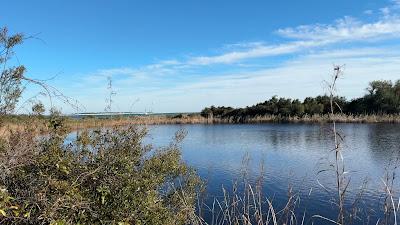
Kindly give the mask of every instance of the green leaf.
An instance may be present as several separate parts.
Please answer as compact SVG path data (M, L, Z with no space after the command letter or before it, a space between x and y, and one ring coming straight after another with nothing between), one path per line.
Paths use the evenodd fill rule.
M23 216L26 218L30 218L30 212L26 212Z
M0 214L5 217L7 216L6 212L5 211L0 209Z

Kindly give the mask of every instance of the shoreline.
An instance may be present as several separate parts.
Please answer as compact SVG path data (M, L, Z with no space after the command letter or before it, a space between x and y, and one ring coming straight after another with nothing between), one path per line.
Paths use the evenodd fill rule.
M303 117L293 116L286 117L273 115L250 117L237 119L233 118L206 118L196 114L191 114L185 115L179 114L175 116L165 115L131 116L118 116L107 118L73 118L64 116L64 123L68 131L73 131L83 129L102 127L113 127L135 125L161 125L184 124L206 124L210 125L215 124L257 124L280 123L294 123L317 124L329 123L333 120L338 123L363 123L372 124L383 123L400 124L400 115L352 115L336 114L332 119L327 115L301 116ZM50 130L47 124L48 118L44 116L40 117L34 116L13 116L9 118L3 116L3 121L0 126L0 136L7 136L8 133L29 129L33 132L40 134L46 133Z
M297 117L297 116L290 117L274 116L275 115L253 117L236 119L232 118L224 119L226 118L207 118L197 115L192 115L175 117L167 116L142 116L126 117L104 118L92 118L72 119L68 119L67 124L72 127L85 128L119 126L134 125L157 125L180 124L244 124L277 123L328 123L334 120L338 123L393 123L395 124L400 123L400 115L361 115L357 116L338 114L331 118L327 115L318 115Z

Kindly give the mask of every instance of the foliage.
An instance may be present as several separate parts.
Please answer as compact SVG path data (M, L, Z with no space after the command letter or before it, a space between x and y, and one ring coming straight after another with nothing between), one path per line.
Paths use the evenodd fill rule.
M362 98L356 99L349 103L348 110L354 113L360 114L361 113L365 113L369 114L374 113L383 113L392 114L400 112L400 80L397 80L394 84L390 81L372 81L367 89L368 93Z
M183 137L180 133L169 146L159 149L155 149L150 145L143 144L143 139L147 133L146 129L137 127L121 128L116 128L105 130L85 131L80 134L74 143L64 144L66 132L62 120L55 116L50 119L52 130L49 136L39 141L35 141L35 136L29 135L27 131L13 133L9 140L4 140L0 150L1 170L2 177L0 183L1 188L0 217L2 224L22 223L33 224L51 224L56 222L63 224L187 224L194 214L195 194L200 182L194 171L185 164L181 159L179 144Z
M69 143L65 141L69 130L64 117L53 108L49 117L24 116L23 129L10 130L7 137L0 136L0 224L189 224L195 212L194 206L197 188L199 188L200 181L194 170L187 166L182 160L180 150L180 142L184 136L183 132L178 133L169 146L158 148L144 144L143 140L147 134L147 129L133 126L81 132L73 142ZM11 120L16 119L11 115L22 92L21 81L25 80L43 87L50 98L52 93L67 101L70 100L55 89L39 81L24 77L24 66L10 67L7 62L13 54L13 46L22 43L23 35L19 34L9 36L7 29L1 29L0 34L0 64L2 68L0 80L0 111L1 119ZM46 117L49 133L38 137L36 131L39 117L42 122ZM32 107L34 114L41 115L44 111L44 106L40 103Z
M270 99L264 102L248 107L243 108L221 107L210 106L201 111L201 115L204 117L208 117L212 116L216 118L230 118L236 121L244 120L244 118L271 115L282 116L296 116L301 117L307 115L327 115L330 111L330 97L326 95L313 97L306 97L302 103L299 99L281 98L274 96ZM365 96L348 101L343 97L334 97L333 101L337 103L334 105L335 111L350 115L377 114L400 114L400 79L393 84L391 81L372 81L367 89L368 92Z
M32 107L32 112L36 115L42 115L45 111L45 105L44 107L43 103L39 102L35 104Z

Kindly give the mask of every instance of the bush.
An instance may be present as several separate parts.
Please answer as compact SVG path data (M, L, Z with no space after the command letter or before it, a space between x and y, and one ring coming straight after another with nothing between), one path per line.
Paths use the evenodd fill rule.
M64 119L58 112L51 109L48 123L49 133L43 136L37 136L37 122L34 117L27 117L23 122L24 129L10 130L9 135L0 137L0 224L7 224L188 224L195 212L194 206L196 191L200 184L200 180L193 170L182 161L179 144L184 134L179 132L169 146L155 150L151 145L142 144L147 133L146 129L137 127L117 128L82 132L73 143L64 143L68 131ZM9 35L7 29L3 27L0 31L0 64L2 68L0 83L0 120L14 119L8 116L13 112L23 90L22 81L38 85L46 91L48 97L55 96L66 102L71 101L57 90L39 81L24 76L25 66L10 66L6 63L13 55L14 46L22 43L25 37L21 34ZM41 115L46 109L39 103L31 108L36 115Z
M27 130L12 133L9 139L2 141L0 148L1 176L0 187L0 218L1 224L157 224L188 224L195 212L195 193L201 182L194 171L182 162L179 144L183 137L183 133L178 133L169 146L158 149L154 149L151 145L143 145L143 139L147 133L146 129L137 127L117 128L82 132L73 143L64 143L66 132L63 122L59 117L55 116L50 119L52 130L49 135L39 140Z

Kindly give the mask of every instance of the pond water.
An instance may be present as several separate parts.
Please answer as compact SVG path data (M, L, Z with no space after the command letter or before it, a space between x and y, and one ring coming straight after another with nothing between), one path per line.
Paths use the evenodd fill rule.
M156 147L161 147L169 144L177 131L183 129L188 133L182 144L182 159L195 169L207 184L207 197L204 204L211 206L215 198L222 200L223 196L223 187L228 191L232 190L235 182L239 182L239 190L244 177L254 185L262 174L262 191L264 196L272 200L276 211L282 209L288 201L288 191L290 187L297 200L295 212L299 225L304 215L304 224L329 224L329 222L312 216L319 215L333 220L337 220L337 207L334 202L337 198L335 173L329 169L335 158L332 128L330 124L297 124L272 123L268 124L229 124L207 125L169 125L149 126L149 133L144 142L152 144ZM346 176L350 181L345 198L346 209L351 209L354 202L357 209L357 217L352 224L375 224L378 219L382 219L383 204L385 200L385 173L396 171L395 167L400 154L400 124L337 124L338 131L343 138L342 145L343 159L345 166ZM396 204L398 202L400 183L396 177L393 184ZM212 225L212 217L210 212L204 210L204 217ZM73 140L77 134L72 134L66 139Z
M311 217L317 214L334 220L338 217L336 207L332 200L335 195L335 174L331 172L317 172L323 170L328 169L334 158L331 124L244 124L242 125L172 125L150 126L150 135L146 141L157 146L167 145L177 130L182 129L187 130L187 135L182 144L182 151L183 159L191 166L195 168L201 177L207 181L207 192L210 197L205 204L211 204L213 198L222 196L222 186L230 191L234 181L240 181L245 170L247 173L246 178L254 183L263 174L263 191L266 196L272 199L277 209L283 208L288 199L288 188L292 188L293 192L299 199L296 210L299 224L305 212L305 224L328 224L328 221ZM345 197L347 208L357 199L357 207L362 211L358 214L362 219L356 220L355 224L375 224L383 209L384 191L383 179L387 170L391 171L396 160L400 155L400 126L395 124L338 124L338 129L343 138L343 157L350 184ZM395 188L400 187L399 182L395 180ZM360 189L364 190L360 198ZM206 219L211 218L206 212Z

